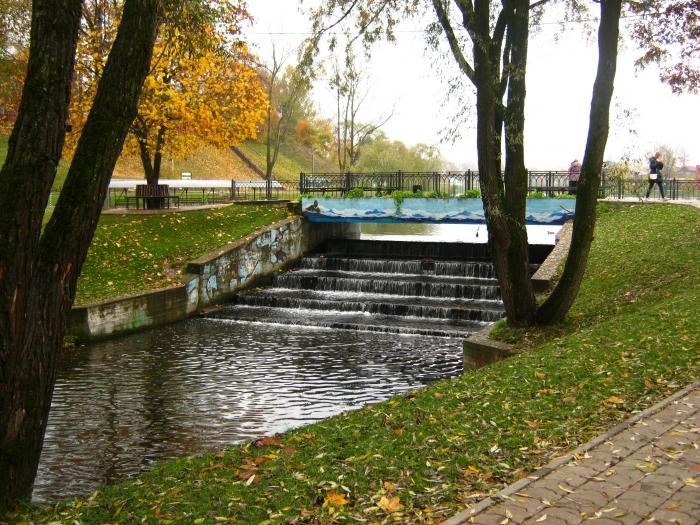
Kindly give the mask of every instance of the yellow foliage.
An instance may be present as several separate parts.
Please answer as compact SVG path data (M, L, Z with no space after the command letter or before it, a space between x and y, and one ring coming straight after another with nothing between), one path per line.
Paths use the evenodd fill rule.
M142 147L151 159L158 152L170 158L182 159L199 146L206 145L225 148L255 137L260 124L264 119L268 104L266 95L245 44L240 42L231 44L230 36L217 26L208 26L204 32L207 40L206 48L192 50L190 41L176 28L162 30L155 45L150 72L144 83L137 114L124 147L128 153L141 153ZM72 154L93 100L96 87L118 24L118 16L112 16L113 26L99 31L87 31L78 46L75 83L70 111L70 122L73 129L66 141L66 154ZM242 9L237 11L232 8L227 13L223 27L238 33L240 22L249 15ZM221 5L232 5L227 0L218 0Z

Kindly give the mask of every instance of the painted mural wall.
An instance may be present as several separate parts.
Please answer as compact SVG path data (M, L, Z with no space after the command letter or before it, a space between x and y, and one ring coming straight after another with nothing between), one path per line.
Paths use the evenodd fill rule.
M364 198L352 199L348 198L304 197L302 201L302 210L305 217L312 222L380 222L485 224L485 217L481 199L467 199L407 198L399 202L391 198ZM573 218L575 213L575 199L527 199L526 222L532 225L560 225Z

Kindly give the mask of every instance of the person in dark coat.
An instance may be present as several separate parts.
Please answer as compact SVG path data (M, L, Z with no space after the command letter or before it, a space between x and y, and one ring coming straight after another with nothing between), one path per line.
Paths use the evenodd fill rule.
M569 188L568 193L572 195L576 193L576 187L580 176L582 165L576 158L570 165L568 172L568 184Z
M662 200L665 200L664 190L662 176L662 171L664 164L661 160L661 152L656 152L654 156L649 159L649 174L648 179L649 185L646 194L646 199L648 199L655 183L658 185Z

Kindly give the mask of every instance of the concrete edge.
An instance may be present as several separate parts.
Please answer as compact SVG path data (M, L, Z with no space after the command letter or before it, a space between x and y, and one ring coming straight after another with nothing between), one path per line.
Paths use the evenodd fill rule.
M443 521L440 525L459 525L468 523L469 519L489 508L506 500L512 495L523 490L533 483L582 454L601 444L632 426L639 421L653 415L694 390L700 388L700 379L690 384L654 405L618 424L606 432L590 440L569 453L553 460L530 475L510 485L493 495Z
M511 344L491 339L489 335L492 325L480 331L469 334L463 341L463 353L464 371L473 370L492 363L520 354L523 350L518 348Z
M74 304L70 310L85 310L94 307L109 305L123 301L131 300L136 298L145 297L171 291L178 288L184 288L190 279L182 279L189 275L186 273L180 276L180 281L172 286L158 288L146 291L129 294L94 302L81 304Z
M302 217L287 217L253 231L242 238L222 246L215 250L207 253L193 260L187 262L184 267L186 273L197 274L201 273L202 266L210 263L219 257L239 247L244 245L251 240L264 234L275 228L288 224L300 219Z
M184 272L180 275L177 283L172 286L128 294L93 302L73 306L69 312L66 327L66 335L76 337L78 341L97 341L119 336L183 320L197 313L201 309L187 304L181 315L174 316L166 322L147 323L137 328L122 329L106 334L94 335L90 334L88 319L89 312L93 309L116 307L121 304L139 300L146 302L175 293L180 290L187 295L189 282L200 277L203 266L230 251L243 245L253 239L283 225L298 220L304 220L302 216L284 218L252 232L242 238L201 256L193 261L187 261L183 267Z
M535 291L539 292L548 290L553 285L553 280L560 265L566 258L570 247L573 228L573 221L566 222L556 236L556 243L553 249L534 274L531 279Z

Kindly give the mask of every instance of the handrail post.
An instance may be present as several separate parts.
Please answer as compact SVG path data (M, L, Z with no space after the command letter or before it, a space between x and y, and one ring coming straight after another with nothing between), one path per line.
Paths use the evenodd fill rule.
M306 192L304 190L305 184L305 176L304 172L300 172L299 185L299 190L302 195Z

